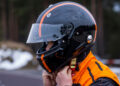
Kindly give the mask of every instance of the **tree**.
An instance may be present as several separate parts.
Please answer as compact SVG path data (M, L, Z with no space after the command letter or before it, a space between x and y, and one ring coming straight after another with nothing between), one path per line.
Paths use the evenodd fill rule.
M1 17L2 21L1 19L2 23L3 36L3 40L9 40L7 39L17 41L18 39L18 30L17 26L18 28L17 21L17 20L14 13L14 9L13 2L11 1L5 0L1 0Z
M8 21L7 12L7 5L6 7L7 3L7 0L1 0L0 4L1 2L1 17L2 29L3 33L2 36L3 34L3 39L6 40L8 39L8 30L7 32L8 28L8 24L7 19Z
M97 29L98 27L97 32L97 36L96 43L94 48L94 52L98 54L96 55L102 56L100 57L104 57L104 42L103 35L104 37L103 24L103 13L102 8L103 10L102 5L103 1L101 0L96 0L98 1L94 0L91 0L91 10L92 14L94 17L97 23Z
M91 12L95 19L96 21L96 0L91 0ZM94 44L92 51L97 54L97 44L95 42L95 46Z
M104 37L103 39L104 35L103 24L103 7L102 9L103 5L102 3L104 2L101 0L96 0L98 1L97 4L98 4L97 7L98 5L97 10L97 14L98 12L97 17L98 28L97 39L97 52L99 56L104 57Z
M14 11L14 4L11 0L9 3L9 11L10 9L9 13L9 17L8 15L9 19L8 21L9 25L9 39L12 40L17 41L18 39L18 26L16 17Z

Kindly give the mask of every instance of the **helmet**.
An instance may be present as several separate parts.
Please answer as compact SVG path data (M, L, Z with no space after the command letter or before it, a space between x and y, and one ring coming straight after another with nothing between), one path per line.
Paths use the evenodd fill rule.
M37 50L36 55L37 53L37 58L41 66L47 71L51 73L62 68L66 65L69 65L71 59L75 57L77 58L80 54L89 48L94 44L96 37L97 28L96 23L93 17L89 11L83 6L80 4L74 2L68 1L63 1L65 2L60 2L53 5L44 10L39 16L36 22L37 23L32 24L32 26L27 40L27 44L36 45L35 49ZM47 45L48 41L49 43L50 41L54 42L54 44L50 50L46 51L45 49Z

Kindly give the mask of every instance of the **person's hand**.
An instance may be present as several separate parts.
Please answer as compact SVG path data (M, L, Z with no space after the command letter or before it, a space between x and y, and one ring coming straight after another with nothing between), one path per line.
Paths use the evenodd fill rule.
M43 81L43 85L46 86L55 86L56 85L55 78L55 74L50 74L45 71L43 71L42 75Z
M72 77L71 73L72 73L71 69L69 69L69 66L66 66L66 67L62 69L62 70L57 73L56 80L57 86L72 86Z

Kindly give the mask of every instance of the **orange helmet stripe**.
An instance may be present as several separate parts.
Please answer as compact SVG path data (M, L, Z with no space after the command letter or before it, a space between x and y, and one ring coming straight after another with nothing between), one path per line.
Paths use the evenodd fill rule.
M45 68L50 72L51 72L50 68L47 66L46 61L45 63L43 56L44 58L44 54L42 54L41 57L42 62Z
M78 4L74 3L63 3L58 5L57 5L47 11L43 16L40 22L39 29L39 35L41 38L41 26L44 20L48 13L49 13L56 8L64 5L74 5L79 7L85 10L90 16L93 20L95 24L96 24L96 23L93 17L89 11L84 7ZM97 29L97 27L95 25L96 30L95 28L95 34L94 41L95 41Z
M95 23L95 34L93 42L97 41L96 40L97 30L97 25Z

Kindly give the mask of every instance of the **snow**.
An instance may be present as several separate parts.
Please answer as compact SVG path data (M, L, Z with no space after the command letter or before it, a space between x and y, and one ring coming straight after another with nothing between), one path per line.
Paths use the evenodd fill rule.
M114 3L113 10L116 12L120 12L120 3L116 3L118 2Z
M19 49L14 50L9 48L5 49L1 49L0 47L0 69L10 70L14 70L19 69L27 65L29 61L31 61L33 59L33 55L29 52L27 51L23 51ZM120 67L110 67L111 70L115 73L116 73L120 81ZM4 60L2 59L8 58L9 56L13 61L14 62L10 62L9 60Z
M27 51L23 51L19 49L14 50L12 49L11 49L7 48L9 49L4 50L6 49L0 49L0 69L11 70L13 70L21 68L27 65L29 61L31 61L33 59L33 55L29 52ZM13 61L14 62L10 62L9 60L1 60L7 58L8 58L8 57L12 59Z
M118 77L120 82L120 67L110 67L110 68Z

